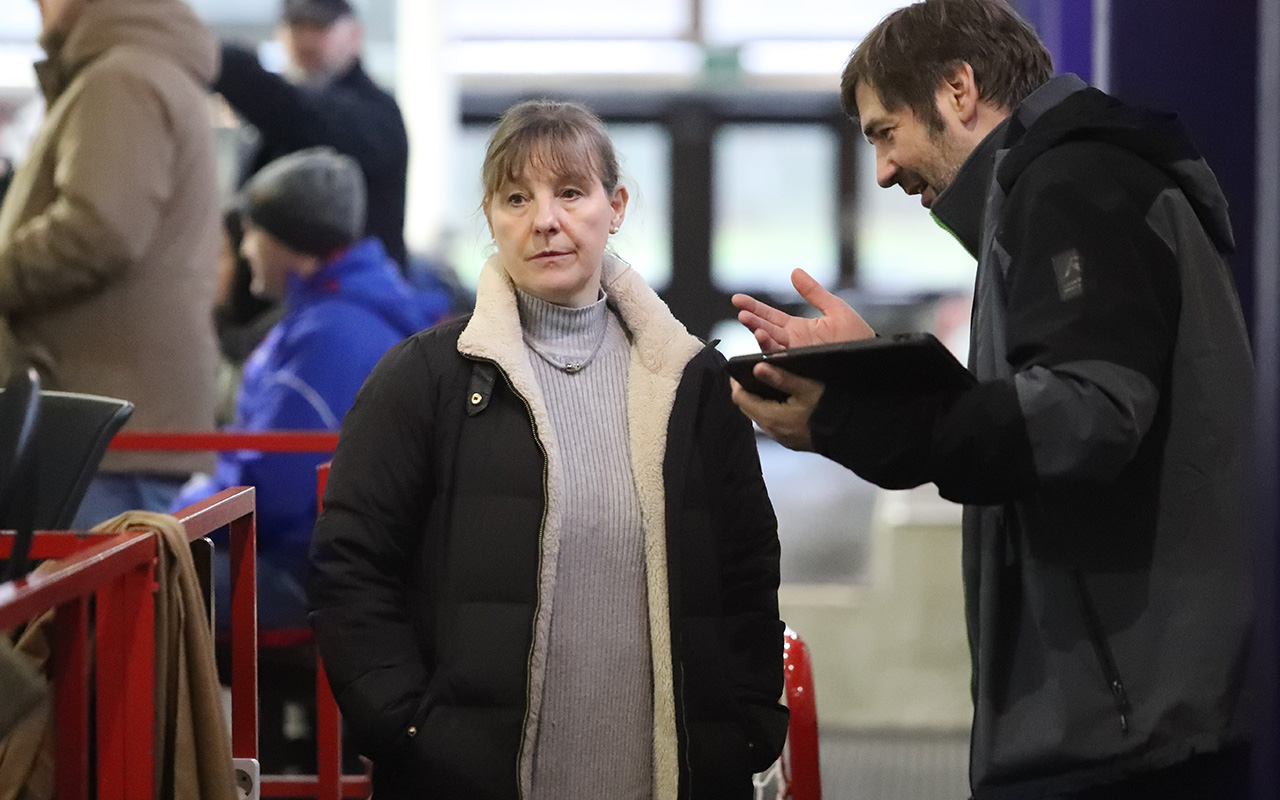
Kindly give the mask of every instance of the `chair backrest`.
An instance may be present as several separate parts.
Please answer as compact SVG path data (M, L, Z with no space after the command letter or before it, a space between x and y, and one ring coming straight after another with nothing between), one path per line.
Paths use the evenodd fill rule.
M36 466L35 524L37 529L61 530L70 526L112 438L132 414L134 405L126 400L94 395L55 391L42 391L41 416L36 435L38 458Z
M35 370L14 368L0 396L0 528L17 530L12 553L0 575L0 580L15 579L25 573L35 520L27 499L32 492L34 456L38 448L36 440L41 400L39 377Z

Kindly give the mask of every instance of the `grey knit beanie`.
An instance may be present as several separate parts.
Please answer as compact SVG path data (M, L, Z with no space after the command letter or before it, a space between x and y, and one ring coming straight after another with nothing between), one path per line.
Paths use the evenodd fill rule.
M324 257L357 241L364 233L366 217L366 191L363 173L355 160L328 147L316 147L295 152L272 161L256 173L244 186L241 195L241 209L248 221L298 252Z

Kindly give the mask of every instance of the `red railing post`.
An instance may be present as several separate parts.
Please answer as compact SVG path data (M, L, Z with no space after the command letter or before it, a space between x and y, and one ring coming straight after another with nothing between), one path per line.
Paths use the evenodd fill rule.
M317 653L317 679L316 683L317 701L317 756L318 800L342 800L342 759L341 720L320 659Z
M89 674L88 596L82 596L57 607L51 636L49 667L54 699L55 726L58 733L55 748L55 796L61 800L89 800Z
M785 777L789 790L788 796L794 800L821 800L821 780L819 758L819 738L811 661L807 646L793 630L787 628L784 634L784 666L787 703L790 714L787 741L788 773Z
M153 559L113 580L97 594L97 705L99 798L151 798L154 793L154 737L155 587ZM154 533L147 532L153 552L157 541Z
M256 525L254 515L234 520L230 525L231 593L232 703L232 752L234 758L257 758L259 741L258 666L258 641L256 595Z

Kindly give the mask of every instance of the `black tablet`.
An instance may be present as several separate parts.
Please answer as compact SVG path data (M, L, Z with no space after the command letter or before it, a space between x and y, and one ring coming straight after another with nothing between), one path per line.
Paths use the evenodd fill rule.
M764 361L794 373L846 389L870 392L906 393L928 393L961 390L973 385L977 380L934 335L927 333L908 333L831 344L792 348L784 351L737 356L728 360L729 374L750 391L766 399L783 401L786 395L756 379L752 372L754 364Z

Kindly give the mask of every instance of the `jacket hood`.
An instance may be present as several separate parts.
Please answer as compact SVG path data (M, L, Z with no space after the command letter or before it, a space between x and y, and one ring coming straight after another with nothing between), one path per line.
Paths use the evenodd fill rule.
M1020 174L1040 155L1050 148L1067 142L1088 141L1105 143L1127 150L1166 173L1184 193L1204 227L1219 248L1226 252L1234 251L1234 240L1227 211L1227 202L1216 179L1175 114L1154 112L1128 105L1086 84L1075 75L1063 75L1050 80L1030 95L1013 113L1006 140L1009 150L997 169L997 179L1005 193L1009 192Z
M431 311L433 302L404 281L379 240L369 236L354 245L309 278L290 277L285 304L290 308L301 308L331 299L360 306L381 318L404 338L428 327L437 321Z
M187 4L179 0L94 0L88 2L81 16L65 36L56 34L43 36L40 41L50 58L43 69L54 68L61 87L89 63L114 47L129 46L155 53L182 66L200 85L209 85L216 76L219 65L219 51L216 37ZM49 86L43 73L42 82Z

